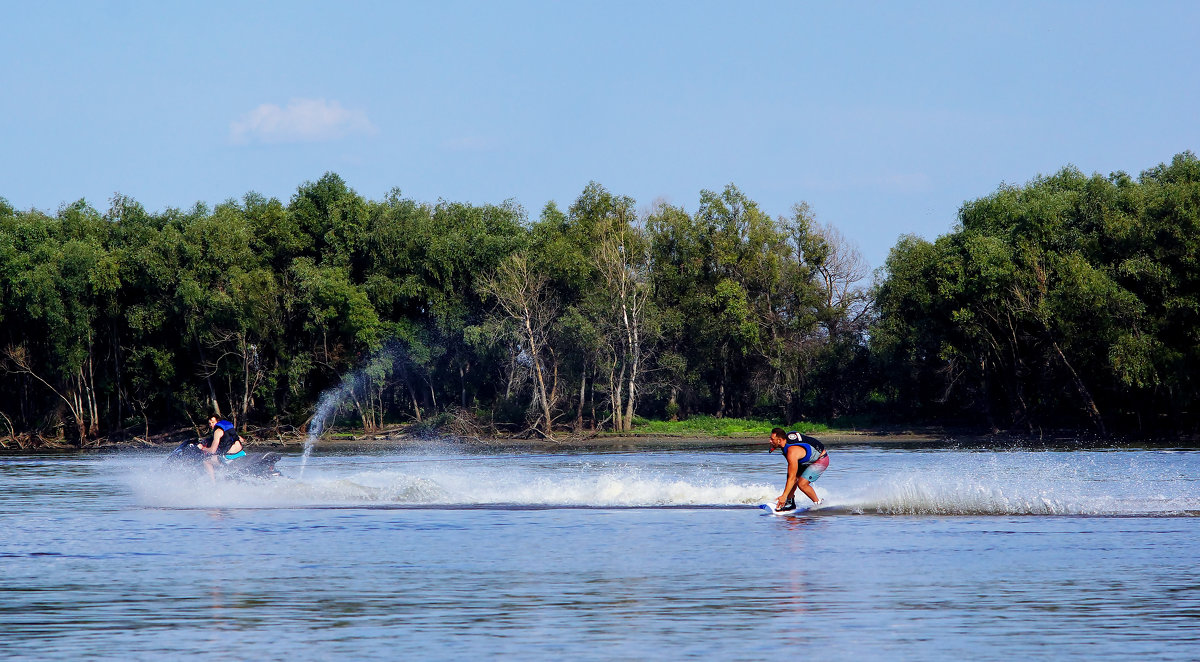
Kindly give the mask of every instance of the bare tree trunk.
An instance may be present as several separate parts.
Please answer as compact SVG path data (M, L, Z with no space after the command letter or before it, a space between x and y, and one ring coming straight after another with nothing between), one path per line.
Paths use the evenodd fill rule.
M421 409L416 392L413 388L407 369L404 366L403 362L400 361L402 377L412 402L416 419L418 423L422 422L422 418Z
M76 385L71 390L71 398L74 404L70 407L76 424L79 444L82 446L87 436L86 427L86 419L85 408L82 395L83 385L82 367L80 373L76 378Z
M624 417L627 431L632 429L632 423L635 409L636 385L640 363L640 341L637 314L636 291L634 297L635 314L631 320L627 305L623 300L622 305L623 320L625 324L628 347L628 359L630 367L628 385L628 390L625 413Z
M532 406L536 408L540 405L544 433L547 437L551 436L553 424L553 407L557 393L557 361L552 355L554 384L548 388L546 370L542 355L550 343L546 337L549 322L553 317L553 304L551 296L547 290L545 277L530 268L527 256L517 252L503 261L495 274L484 283L484 291L496 300L508 318L519 325L520 331L512 332L512 338L520 337L519 344L528 348L532 369L532 375L536 398Z
M243 382L242 395L239 413L241 420L244 421L249 407L249 400L251 388L250 370L251 368L247 349L243 340L242 344Z
M507 382L505 392L505 400L511 399L514 386L516 382L515 378L518 372L517 365L516 356L517 355L510 351L510 357Z
M551 386L549 390L551 404L559 402L559 393L558 389L559 383L559 365L556 354L552 345L546 343L545 347L550 356Z
M725 412L726 398L726 376L727 370L725 362L722 361L721 375L718 392L718 406L716 414L716 418L723 418Z
M582 430L583 415L587 385L587 373L586 366L581 372L581 380L579 402L576 417L573 426L573 432L578 433Z
M374 393L375 402L378 404L378 424L381 429L384 425L386 411L384 397L387 385L387 379L383 379L379 384L377 389Z
M1049 275L1045 265L1041 260L1034 260L1032 266L1035 282L1032 290L1036 295L1036 299L1021 288L1014 287L1014 295L1023 309L1032 314L1044 331L1045 336L1068 371L1075 386L1082 400L1085 411L1101 435L1107 435L1106 427L1094 400L1083 381L1066 357L1057 342L1050 323L1051 315L1043 307L1047 296Z
M233 376L232 374L227 377L226 392L229 399L227 403L230 416L235 424L236 425L240 426L241 422L239 418L240 414L235 399L235 390L233 384Z
M467 372L469 371L469 363L465 366L461 364L459 366L461 390L460 406L465 410L468 406L467 399L467 385L465 377Z
M116 330L116 323L111 324L112 349L113 365L116 384L115 393L116 397L116 401L114 409L109 415L115 414L115 421L109 425L114 428L119 427L123 418L123 404L125 393L123 386L123 377L121 369L121 345L119 333Z
M355 389L351 389L351 400L359 416L363 426L364 432L370 432L372 429L370 422L357 394Z
M249 410L254 407L254 392L263 379L263 372L259 362L258 349L257 345L248 341L245 333L237 333L237 345L241 355L243 375L242 396L239 411L239 415L243 421L248 417Z
M545 427L544 432L548 437L552 435L552 419L550 403L547 397L547 391L541 363L535 339L530 312L526 306L524 310L525 315L524 322L536 376L536 380L540 395Z
M601 241L597 247L595 256L606 285L616 329L608 343L613 351L613 361L620 364L621 375L616 386L612 389L614 426L621 431L631 431L636 408L641 364L641 323L644 313L644 303L648 296L647 261L640 260L636 247L636 231L619 223Z
M1094 400L1080 377L1065 356L1056 341L1051 340L1051 344L1062 362L1069 372L1076 387L1083 401L1085 410L1098 430L1101 435L1107 435L1106 427Z
M625 422L623 419L623 388L625 381L625 367L622 363L619 375L615 372L615 366L610 369L610 398L612 409L612 414L614 431L618 432L622 432L626 430Z
M213 413L218 417L222 417L221 409L217 395L211 379L211 375L206 372L205 377L206 383L208 387L211 405L213 409ZM195 340L202 364L207 363L202 344L197 336Z
M86 426L84 422L86 416L79 394L82 378L82 368L76 378L76 384L72 386L68 383L67 389L68 393L65 395L44 379L32 371L32 363L24 346L8 347L5 353L7 359L12 361L18 369L16 372L26 374L40 382L64 402L75 421L79 438L79 443L82 447L86 434Z
M408 387L416 419L418 423L422 422L422 414L420 405L416 394L413 390L410 383Z
M99 427L98 396L95 387L95 376L93 350L90 330L89 333L88 355L86 361L88 379L87 390L89 402L89 423L88 428L89 436L94 437L99 435Z
M635 380L633 376L637 369L630 369L630 377L628 381L628 392L626 397L624 421L626 426L626 431L632 430L634 411L635 389Z
M591 428L594 432L599 425L597 419L595 399L595 388L593 387L589 394L589 407L591 414Z

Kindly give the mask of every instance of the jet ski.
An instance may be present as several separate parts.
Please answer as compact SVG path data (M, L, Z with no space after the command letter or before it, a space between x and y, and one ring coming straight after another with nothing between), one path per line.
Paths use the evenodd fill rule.
M236 480L272 479L283 476L274 466L281 458L281 454L274 452L248 453L244 456L228 462L219 463L215 469L217 477ZM185 441L173 450L166 459L166 465L175 470L204 472L203 462L208 455L202 450L196 441Z

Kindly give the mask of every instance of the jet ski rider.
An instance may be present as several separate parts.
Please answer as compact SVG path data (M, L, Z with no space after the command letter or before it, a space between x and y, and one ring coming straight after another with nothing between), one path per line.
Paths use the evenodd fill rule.
M211 457L205 458L204 465L211 479L215 480L215 466L219 463L226 464L246 455L239 436L233 423L214 415L209 417L209 424L212 431L212 439L207 445L200 444L200 449Z
M777 499L776 508L780 511L792 510L796 508L794 497L796 489L802 491L815 504L821 503L810 482L817 480L829 465L828 455L823 443L816 439L795 431L787 432L777 427L771 431L769 453L780 447L788 465L786 482L783 492Z

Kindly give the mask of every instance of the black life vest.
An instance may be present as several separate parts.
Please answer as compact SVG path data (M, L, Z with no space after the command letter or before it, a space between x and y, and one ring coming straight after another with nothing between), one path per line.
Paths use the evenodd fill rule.
M222 437L217 449L218 454L224 454L231 448L234 443L241 440L235 429L234 424L229 421L222 419L216 423L215 428L223 431Z
M798 459L798 464L802 465L814 462L820 458L820 456L826 452L825 446L818 439L801 434L793 431L788 433L786 437L787 441L783 449L783 455L786 462L788 449L793 446L800 446L805 451L805 455Z

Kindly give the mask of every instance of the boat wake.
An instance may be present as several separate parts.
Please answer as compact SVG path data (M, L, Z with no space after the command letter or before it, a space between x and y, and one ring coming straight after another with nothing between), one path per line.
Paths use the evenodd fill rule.
M658 508L744 508L774 500L781 488L777 468L742 458L681 461L679 454L628 459L595 457L516 462L504 457L399 459L363 458L311 463L303 479L213 484L202 478L164 480L160 472L132 466L127 473L132 490L144 506L160 508L322 508L534 510L564 508L633 509ZM1139 461L1132 466L1124 454L1023 456L1019 465L1003 454L943 453L933 461L927 454L888 460L889 466L857 466L849 453L838 456L845 460L835 479L815 484L824 504L811 515L846 514L900 516L1200 516L1200 483L1187 475L1189 468Z
M604 463L584 463L555 467L518 467L480 463L464 466L434 465L430 467L412 466L401 469L386 468L330 473L311 463L303 480L279 480L267 482L210 484L203 480L165 481L154 475L132 473L130 484L145 506L172 508L252 507L259 508L305 507L440 508L492 508L503 509L596 508L735 507L759 503L778 489L765 482L743 482L736 477L697 471L681 475L660 469Z
M899 466L880 477L876 471L871 477L855 472L839 485L830 502L843 512L886 515L1167 516L1194 516L1200 512L1200 487L1177 462L1164 461L1164 454L1104 452L1092 453L941 453L935 462L927 462L933 454L916 455L909 459L910 466Z

